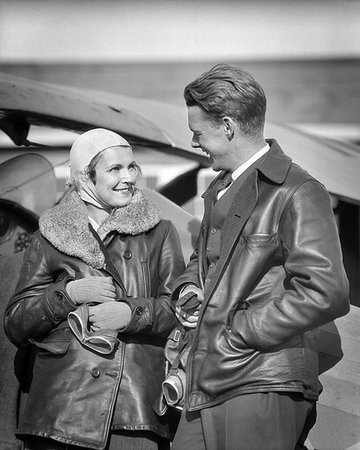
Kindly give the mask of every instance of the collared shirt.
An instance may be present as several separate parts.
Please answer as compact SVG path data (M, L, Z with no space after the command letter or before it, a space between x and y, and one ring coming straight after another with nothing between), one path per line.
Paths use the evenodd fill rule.
M232 184L240 175L246 171L246 169L250 167L253 163L259 159L268 152L270 148L269 144L267 144L252 156L244 163L238 167L235 171L232 172L232 182L229 186L222 190L218 192L217 197L217 199L221 198L221 196L225 194L226 191L230 188Z

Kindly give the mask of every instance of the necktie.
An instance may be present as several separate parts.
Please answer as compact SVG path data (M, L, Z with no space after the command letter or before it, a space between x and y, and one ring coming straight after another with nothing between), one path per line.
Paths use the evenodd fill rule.
M217 201L219 192L227 188L232 182L233 181L231 172L227 172L223 179L220 182L217 186L215 190L214 200L215 202Z

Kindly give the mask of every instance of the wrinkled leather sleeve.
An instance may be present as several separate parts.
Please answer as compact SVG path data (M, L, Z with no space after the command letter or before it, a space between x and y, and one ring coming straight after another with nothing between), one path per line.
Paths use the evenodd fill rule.
M173 287L172 300L173 308L178 298L181 290L186 286L190 284L196 286L200 288L199 277L199 259L199 249L201 247L203 240L203 228L202 226L198 237L196 246L191 256L188 264L185 270L177 279Z
M129 325L121 332L132 334L137 333L149 335L157 335L166 337L177 324L177 321L171 307L170 298L173 286L175 281L184 270L185 266L179 236L173 224L169 221L162 221L165 226L165 230L159 230L163 235L162 239L158 241L161 246L161 250L159 260L159 282L156 297L142 298L141 297L133 298L128 303L131 309L131 319Z
M41 340L46 335L61 322L65 320L68 313L76 308L75 304L66 293L65 288L65 284L70 279L63 279L57 282L54 282L53 276L48 266L44 249L39 239L34 235L31 243L25 253L18 283L14 293L10 300L5 312L5 330L8 337L13 344L19 347L27 345L29 339Z
M266 299L249 307L248 309L238 310L234 318L232 330L247 346L263 350L282 344L295 335L320 326L348 313L350 306L348 281L343 265L338 231L330 202L329 196L321 184L315 181L307 181L297 188L288 201L282 220L280 232L282 236L282 243L286 281L283 292L280 296Z

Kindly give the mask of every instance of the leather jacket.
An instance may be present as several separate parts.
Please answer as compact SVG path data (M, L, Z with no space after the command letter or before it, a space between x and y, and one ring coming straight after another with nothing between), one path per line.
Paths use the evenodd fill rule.
M65 443L99 449L104 449L110 430L148 430L168 438L168 424L154 413L152 405L160 394L164 371L163 349L166 338L177 323L169 304L173 281L185 270L178 234L170 221L157 219L154 205L146 204L144 215L140 210L140 218L130 217L130 226L142 220L149 210L155 220L143 231L135 230L134 235L118 232L119 223L114 218L104 242L114 267L111 271L105 264L104 256L93 235L89 233L87 211L77 194L72 194L67 201L53 208L40 223L40 231L36 232L26 253L18 285L6 311L5 326L8 337L18 347L32 343L36 351L31 384L24 413L20 419L18 433L48 437ZM77 308L64 287L69 280L91 276L113 276L114 270L118 272L128 295L116 284L119 299L127 302L132 310L130 324L118 335L119 345L112 355L100 355L82 346L68 327L67 314Z
M180 289L189 283L201 287L200 279L204 280L204 299L187 365L186 395L185 406L190 411L211 406L242 394L273 391L282 392L298 392L310 399L317 400L321 387L318 381L318 327L349 312L348 282L343 265L338 232L328 193L323 186L284 154L275 140L269 140L270 149L256 170L251 171L234 198L221 230L220 255L212 277L206 279L206 240L214 181L204 194L205 210L197 245L184 274L178 279L174 288L174 302Z

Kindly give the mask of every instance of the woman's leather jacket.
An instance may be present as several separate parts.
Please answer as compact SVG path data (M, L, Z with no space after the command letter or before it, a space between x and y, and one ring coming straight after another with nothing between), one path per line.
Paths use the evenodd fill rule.
M149 430L163 437L169 436L166 421L154 413L152 406L160 394L164 371L163 347L167 336L177 323L169 305L172 283L184 271L183 258L178 235L170 221L158 219L154 206L145 201L143 210L128 214L118 221L116 216L110 218L104 243L114 266L111 271L106 265L103 252L88 227L87 209L75 192L68 200L49 211L40 221L40 232L36 232L26 253L18 285L6 311L5 324L7 335L16 346L33 345L36 350L30 389L24 413L21 418L18 431L20 435L29 434L51 438L66 443L100 449L105 447L109 430ZM112 355L100 355L82 346L68 327L67 314L77 308L64 287L69 280L91 276L111 276L116 271L126 289L126 296L117 283L118 298L130 304L132 312L131 320L126 329L118 334L119 344ZM129 228L128 232L119 232L127 220Z

